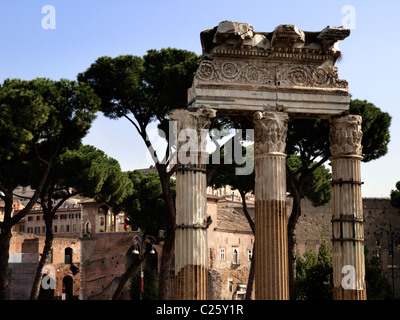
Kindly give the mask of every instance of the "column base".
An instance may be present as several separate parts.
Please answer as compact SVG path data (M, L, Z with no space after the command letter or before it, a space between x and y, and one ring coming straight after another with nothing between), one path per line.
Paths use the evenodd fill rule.
M364 283L364 288L365 289L361 290L343 289L342 287L334 287L333 290L333 300L365 300L367 299L366 294L366 290L365 285Z
M175 275L174 288L174 300L206 300L208 296L208 270L204 266L198 265L186 265Z

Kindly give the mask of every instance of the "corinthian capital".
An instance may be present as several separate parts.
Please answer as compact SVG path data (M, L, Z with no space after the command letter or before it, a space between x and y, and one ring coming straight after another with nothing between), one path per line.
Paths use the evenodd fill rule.
M329 136L330 144L330 151L333 156L344 155L356 155L361 156L362 152L362 147L361 143L363 134L361 127L362 121L362 117L357 115L347 115L347 116L331 118L330 121L330 132Z
M214 109L202 108L194 111L189 111L186 109L178 109L172 110L169 114L170 119L175 122L173 125L174 137L170 141L171 145L175 145L178 157L179 164L192 165L206 164L206 148L208 131L211 121L210 119L216 116L216 112Z
M287 124L288 120L288 116L286 113L278 112L271 112L267 111L263 112L259 111L253 115L253 119L255 132L255 154L257 155L269 153L284 153L286 146Z
M204 108L200 108L193 111L189 111L186 109L178 109L172 110L169 114L170 119L178 122L178 130L187 129L194 129L199 130L208 128L210 124L210 119L216 116L216 112L214 109Z

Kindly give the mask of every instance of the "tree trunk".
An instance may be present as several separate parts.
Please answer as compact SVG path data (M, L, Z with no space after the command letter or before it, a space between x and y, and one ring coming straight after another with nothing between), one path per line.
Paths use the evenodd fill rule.
M46 167L39 183L32 197L24 208L16 214L12 216L13 208L12 209L13 200L13 196L12 192L14 188L12 183L9 184L7 188L1 188L4 195L2 198L5 203L4 218L3 222L0 222L0 300L8 300L8 265L10 244L10 240L12 236L12 227L18 223L31 209L38 199L49 174L54 157L56 156L58 151L56 151L50 158L48 162L46 162ZM12 172L10 179L12 182L14 177Z
M161 258L159 278L159 300L169 300L171 289L170 281L171 277L171 271L172 259L174 252L175 238L175 234L174 230L171 232L167 232L167 236L164 241L163 250Z
M53 224L53 214L49 213L44 213L45 216L46 234L45 244L41 256L41 258L38 265L34 279L31 291L30 300L38 300L40 290L42 275L42 270L48 259L51 251L54 236L52 228Z
M289 274L289 292L290 300L296 300L296 261L297 257L296 244L296 238L295 231L297 222L301 214L301 199L298 192L292 192L293 198L293 203L292 212L288 222L288 252Z
M175 207L173 199L168 176L166 170L166 166L162 164L157 163L156 167L158 171L168 212L168 226L166 232L166 237L164 241L163 249L161 258L159 280L159 300L168 300L171 291L170 284L171 270L172 258L174 253L175 241L175 234L176 214Z
M254 256L255 242L253 244L253 252L251 260L249 275L247 284L246 295L245 299L247 300L251 300L252 293L254 285L255 269L255 260ZM254 235L255 233L255 225L248 211L247 205L245 197L246 193L245 191L239 189L239 192L241 196L242 200L243 211L252 231Z
M0 234L0 300L8 300L8 269L9 251L11 235L11 227L1 227Z

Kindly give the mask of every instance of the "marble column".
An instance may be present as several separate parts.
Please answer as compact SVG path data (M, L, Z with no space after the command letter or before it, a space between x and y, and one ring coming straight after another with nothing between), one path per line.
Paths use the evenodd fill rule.
M255 280L255 300L289 300L288 257L288 247L286 201L286 156L285 151L287 130L288 114L281 112L256 112L253 117L255 133Z
M333 210L332 223L332 235L333 247L332 251L333 273L333 300L366 300L365 273L364 242L363 211L361 189L362 132L361 128L362 118L356 115L349 115L341 117L330 118L330 150L332 155L330 159L332 166L332 206Z
M208 276L207 217L206 212L206 159L208 154L206 150L206 139L211 117L215 117L216 112L212 109L198 109L192 112L185 109L175 109L169 115L171 120L175 121L175 132L177 151L177 159L178 169L176 175L176 214L175 245L175 266L174 299L179 300L207 300Z

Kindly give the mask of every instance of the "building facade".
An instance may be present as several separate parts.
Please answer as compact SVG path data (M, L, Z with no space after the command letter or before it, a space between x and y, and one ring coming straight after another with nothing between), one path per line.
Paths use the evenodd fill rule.
M140 232L126 228L123 214L114 214L110 206L90 200L85 200L75 204L71 203L58 211L53 222L54 240L51 255L43 271L44 288L40 293L40 299L99 299L110 300L120 278L132 261L132 253L136 235L140 237ZM254 247L254 236L244 215L241 201L229 190L221 198L218 191L212 190L207 197L207 214L212 220L207 230L209 282L208 299L244 299L247 289L247 284ZM363 198L365 245L368 249L368 255L379 255L383 270L394 290L396 297L400 297L400 211L392 207L388 198ZM19 225L19 229L12 233L9 264L10 299L28 299L33 279L44 244L45 234L43 215L40 210L32 210ZM302 200L302 212L296 228L297 248L301 255L310 247L317 252L323 236L327 239L331 249L332 227L332 212L331 203L316 208L307 200ZM154 246L156 254L146 262L159 268L162 252L162 245ZM254 200L249 196L247 204L250 215L254 218ZM129 299L129 281L121 294L121 299ZM290 204L288 203L288 214L290 214ZM173 274L171 280L173 289Z
M78 238L54 238L53 245L50 256L42 271L41 287L39 295L39 299L51 300L55 299L64 300L68 300L77 299L79 295L80 281L80 263L81 251L80 242ZM9 257L9 296L11 300L29 300L34 277L40 259L40 255L43 250L45 239L44 235L22 234L12 234Z

